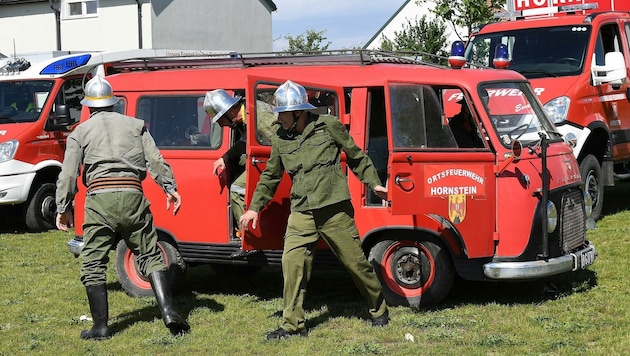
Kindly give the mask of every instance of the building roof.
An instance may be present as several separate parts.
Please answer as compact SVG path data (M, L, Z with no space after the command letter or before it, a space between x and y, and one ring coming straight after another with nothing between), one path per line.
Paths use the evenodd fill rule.
M366 43L363 48L366 48L382 34L385 29L398 15L408 4L411 0L406 0L399 8L388 20Z
M0 5L22 4L27 3L45 2L49 2L49 0L0 0ZM261 0L266 6L270 8L270 11L275 11L277 10L277 6L275 4L272 0Z
M23 4L26 3L47 2L49 1L47 0L0 0L0 5Z

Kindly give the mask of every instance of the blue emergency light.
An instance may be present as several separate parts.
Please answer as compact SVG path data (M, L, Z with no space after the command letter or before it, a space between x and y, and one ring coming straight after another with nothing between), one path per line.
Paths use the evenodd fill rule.
M504 69L508 67L510 63L509 55L507 46L504 44L500 44L496 46L495 51L495 55L493 60L493 64L495 68Z
M90 53L76 56L64 58L54 62L45 67L39 74L46 75L55 75L64 74L70 71L80 67L84 65L88 62L91 57Z
M454 41L451 48L451 53L448 59L448 62L451 68L458 69L462 68L466 63L466 59L464 56L465 47L463 41Z

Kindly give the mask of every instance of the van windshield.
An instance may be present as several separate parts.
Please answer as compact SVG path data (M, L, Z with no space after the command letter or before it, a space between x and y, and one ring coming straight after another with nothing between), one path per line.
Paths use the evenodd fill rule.
M551 141L561 141L562 137L545 113L528 84L524 83L492 83L482 85L479 89L479 94L484 104L484 108L501 143L504 147L509 148L514 140L520 140L524 146L534 146L540 141L543 134Z
M515 70L529 79L545 77L555 77L577 75L583 71L591 29L590 25L582 24L580 25L534 28L522 29L497 33L480 34L472 37L466 49L465 56L469 63L490 67L494 67L493 63L495 48L500 44L504 44L508 47L508 51L511 61L508 69Z
M9 123L32 122L37 121L40 116L41 110L53 87L53 81L40 81L0 81L0 124Z

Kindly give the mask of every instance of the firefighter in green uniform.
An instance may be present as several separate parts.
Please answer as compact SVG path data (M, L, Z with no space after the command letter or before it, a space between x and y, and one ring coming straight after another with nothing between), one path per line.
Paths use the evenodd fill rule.
M190 327L186 320L175 310L166 271L165 261L157 245L157 236L149 203L143 194L141 181L146 177L147 170L156 182L166 192L168 211L173 204L173 216L180 209L181 202L173 172L158 150L152 137L145 128L144 121L113 112L113 105L118 102L109 83L97 75L86 84L85 97L80 103L89 107L91 114L89 119L79 125L68 137L62 170L58 178L56 195L57 213L56 226L65 232L72 223L71 205L76 193L79 170L83 167L83 184L87 186L87 194L85 202L84 246L81 252L82 263L80 271L81 280L85 287L94 324L92 328L81 332L81 339L105 339L110 337L108 330L108 307L106 277L108 254L116 242L117 234L122 237L131 251L135 254L138 268L143 275L148 276L162 314L163 321L174 335L189 331Z
M246 154L246 114L244 100L242 96L232 96L226 91L222 89L217 89L206 93L204 101L204 107L209 116L212 117L212 122L217 124L221 127L230 127L236 141L224 155L213 163L213 174L217 175L228 166L230 182L230 197L231 207L235 221L238 222L245 209L245 196L246 176L245 172ZM272 112L273 108L270 104L257 100L257 139L263 143L269 143L274 133L273 124L276 120ZM240 248L229 256L234 259L242 259L258 251L246 251Z
M318 239L323 238L351 275L362 295L367 299L373 326L386 326L389 321L388 311L381 287L373 268L364 255L355 221L346 176L342 169L340 159L342 150L346 153L348 167L383 200L387 198L387 189L382 186L372 162L354 142L345 128L337 118L329 115L315 115L307 110L316 108L308 102L305 88L288 80L276 90L274 112L278 112L278 120L282 126L272 140L272 151L265 170L262 174L256 188L249 208L240 219L241 226L245 231L250 223L256 228L259 211L272 199L285 170L292 180L291 197L291 210L285 235L282 262L284 281L284 298L283 323L280 328L268 334L267 339L279 339L294 335L307 336L303 304Z

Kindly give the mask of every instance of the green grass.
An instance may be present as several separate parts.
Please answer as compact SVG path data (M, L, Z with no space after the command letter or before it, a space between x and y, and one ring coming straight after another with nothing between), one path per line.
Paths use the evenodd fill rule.
M191 333L182 337L171 337L161 320L153 298L130 298L122 290L116 279L113 262L109 263L108 280L110 312L110 329L116 334L112 339L100 342L80 340L79 331L91 327L91 322L80 320L82 315L90 315L85 292L78 278L79 261L68 254L66 244L71 235L56 231L39 234L24 233L20 227L0 218L0 355L177 355L181 354L234 355L506 355L621 355L630 353L630 284L626 279L630 265L630 209L630 183L623 183L608 191L606 211L596 230L588 231L588 237L597 246L598 258L589 270L555 277L544 281L516 283L486 283L458 281L448 298L436 308L415 310L399 307L390 309L391 323L387 328L372 328L363 301L344 271L314 270L307 297L310 337L267 342L264 335L277 327L280 320L282 279L279 269L264 269L255 275L238 276L218 275L208 266L191 267L175 302L193 327ZM413 341L406 340L407 333L413 337Z

